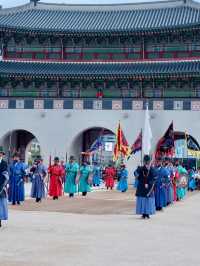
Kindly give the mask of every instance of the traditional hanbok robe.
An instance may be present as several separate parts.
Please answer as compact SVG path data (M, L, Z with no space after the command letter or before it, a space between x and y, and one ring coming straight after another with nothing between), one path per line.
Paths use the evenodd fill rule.
M64 170L62 166L58 165L52 165L54 166L50 166L48 172L49 170L50 178L49 195L53 197L58 197L63 195L63 191L62 187L63 181Z
M105 182L105 186L108 188L106 189L111 188L111 190L114 186L114 179L116 176L116 171L114 167L108 167L105 169L104 176Z
M73 194L77 192L77 188L76 179L79 169L79 167L78 163L74 162L75 163L67 163L66 166L66 177L64 191L66 193Z
M138 172L137 171L138 167L134 172L134 176L135 178L133 182L133 188L135 188L136 190L138 183Z
M157 176L155 186L155 201L156 207L157 209L161 209L167 205L166 193L166 189L165 184L166 186L166 181L168 178L168 174L165 168L161 166L162 167L160 167L156 169L157 173Z
M93 173L92 180L93 186L98 186L100 185L101 177L101 170L100 166L96 165L94 165L92 173Z
M6 186L8 182L9 178L7 170L8 170L7 163L3 160L1 160L0 165L0 220L8 220L8 210L7 195Z
M78 185L79 192L85 193L83 192L89 192L91 191L89 182L91 181L89 179L91 171L90 167L86 165L87 166L82 166L80 167L80 171L79 186Z
M181 200L185 197L187 188L187 177L186 179L187 174L187 170L183 167L180 164L177 169L179 175L178 175L179 177L177 181L177 199L180 200Z
M9 191L8 196L9 202L12 202L13 204L23 202L25 199L24 182L24 178L26 173L24 168L24 164L21 162L13 162L10 167L9 187Z
M31 197L33 198L40 199L45 198L45 190L44 177L46 176L47 172L47 170L45 166L41 163L37 165L35 165L29 170L33 173L32 180Z
M173 176L174 172L173 174L173 169L169 166L167 166L166 169L167 173L166 186L166 194L167 204L169 204L173 203L173 183L172 185Z
M195 177L195 173L193 169L191 169L189 173L188 182L188 190L191 190L192 191L196 189L197 188L196 183Z
M117 186L117 190L121 191L122 192L126 192L128 189L128 173L127 169L124 169L120 170L118 175L119 181Z
M179 178L179 174L177 168L178 167L174 167L173 172L174 172L173 183L173 195L174 201L177 201L177 186Z
M149 215L155 214L156 209L155 206L155 201L154 186L157 174L154 168L150 166L150 169L147 169L146 166L142 166L144 167L138 167L137 171L138 175L138 184L136 192L136 214Z

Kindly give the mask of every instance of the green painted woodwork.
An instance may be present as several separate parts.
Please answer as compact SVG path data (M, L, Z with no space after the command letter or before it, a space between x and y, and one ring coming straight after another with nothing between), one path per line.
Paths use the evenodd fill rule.
M82 89L80 93L80 97L84 97L82 98L87 97L85 98L89 97L93 98L96 97L97 90L92 88L85 88L87 89Z
M195 92L188 88L189 89L179 89L169 88L166 90L164 90L163 95L165 97L170 97L168 98L173 97L195 97Z

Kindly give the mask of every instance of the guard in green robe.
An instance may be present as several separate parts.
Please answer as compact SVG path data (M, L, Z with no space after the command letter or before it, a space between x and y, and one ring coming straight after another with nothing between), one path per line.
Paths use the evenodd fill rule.
M70 156L69 162L67 163L65 168L66 172L66 178L65 183L64 192L69 194L69 197L73 197L74 195L77 191L77 184L76 180L79 169L79 165L78 164L75 160L74 156Z
M82 192L82 195L85 196L87 195L88 194L86 193L91 191L90 186L90 179L91 169L89 165L88 166L87 162L83 162L82 167L81 165L80 170L79 187L79 192Z

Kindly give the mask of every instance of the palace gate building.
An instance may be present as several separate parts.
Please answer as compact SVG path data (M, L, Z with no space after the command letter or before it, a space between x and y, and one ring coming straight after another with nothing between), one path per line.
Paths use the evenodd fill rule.
M183 132L186 130L198 143L200 139L200 4L189 0L165 1L144 3L97 5L81 5L51 4L28 0L26 5L6 9L0 8L0 45L1 49L0 72L0 143L7 151L11 148L25 152L32 139L36 138L40 144L42 155L47 159L50 154L64 157L71 154L78 156L81 151L86 151L91 144L104 128L104 132L111 134L116 131L117 124L120 119L125 134L130 144L134 141L144 124L145 102L149 104L151 123L153 133L152 150L173 119L175 130ZM129 163L133 163L133 158Z

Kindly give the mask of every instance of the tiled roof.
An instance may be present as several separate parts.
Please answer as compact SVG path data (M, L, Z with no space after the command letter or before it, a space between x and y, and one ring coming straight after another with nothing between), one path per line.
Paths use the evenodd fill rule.
M65 33L102 32L118 32L127 31L131 32L140 31L149 31L153 29L164 29L184 27L197 26L200 24L200 4L197 3L190 0L176 0L172 1L165 1L145 3L135 4L91 5L71 5L53 4L37 3L36 7L32 2L26 5L8 9L0 9L0 29L3 28L16 29L20 31L35 31Z
M101 77L105 78L122 77L143 77L172 76L176 75L180 76L185 75L200 75L200 61L192 61L162 62L155 62L133 63L40 63L24 62L4 61L0 61L0 76L27 76L31 77L36 76L40 77L61 78L72 78L76 77L81 78L97 78Z

